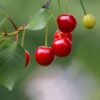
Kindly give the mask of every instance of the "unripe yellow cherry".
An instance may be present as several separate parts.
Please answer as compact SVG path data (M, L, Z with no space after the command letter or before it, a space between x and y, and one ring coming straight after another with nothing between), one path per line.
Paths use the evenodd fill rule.
M86 14L83 18L83 24L86 28L90 29L94 27L96 23L96 19L95 16L94 16L91 14Z

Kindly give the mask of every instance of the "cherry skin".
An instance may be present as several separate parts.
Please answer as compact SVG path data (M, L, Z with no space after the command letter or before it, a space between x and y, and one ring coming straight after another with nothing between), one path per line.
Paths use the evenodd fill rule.
M25 55L26 61L25 65L26 67L29 63L30 59L30 55L28 51L26 49L25 51Z
M72 47L72 43L70 39L63 37L64 38L55 39L52 44L53 51L56 56L63 57L68 56L71 52Z
M95 16L94 16L91 14L86 14L83 18L83 25L88 29L90 29L94 27L96 23L96 19Z
M64 37L69 38L72 42L72 33L70 32L64 33L66 32L60 32L62 31L58 30L54 33L54 39L56 39Z
M50 64L51 64L54 59L54 56L53 51L51 47L50 47L41 46L37 48L35 54L35 58L37 62L41 65L46 66Z
M72 15L66 14L62 14L58 16L57 19L58 26L60 31L65 32L72 32L76 26L77 23L75 17Z

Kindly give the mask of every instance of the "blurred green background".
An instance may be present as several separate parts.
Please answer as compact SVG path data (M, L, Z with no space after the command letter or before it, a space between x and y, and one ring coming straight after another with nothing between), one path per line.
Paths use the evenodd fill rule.
M34 54L35 50L38 46L44 45L45 31L46 30L34 31L28 31L26 32L25 41L25 48L30 52L31 56L31 61L29 67L26 71L25 75L17 82L15 87L13 91L11 92L9 91L4 87L0 85L0 100L53 100L67 100L65 99L72 100L100 100L100 47L100 21L99 17L100 15L99 11L100 7L100 1L98 0L92 1L94 0L83 0L83 2L87 12L93 14L96 18L97 22L95 27L93 29L89 30L84 28L82 24L82 17L84 16L79 0L61 0L63 10L66 7L68 7L68 12L75 15L78 23L77 27L73 33L73 49L72 53L69 57L61 59L56 57L55 61L51 65L46 68L44 68L37 64L34 58ZM17 25L21 25L26 22L29 18L29 16L33 14L35 15L38 9L39 10L47 0L0 0L0 2L4 4L9 14L15 21ZM50 45L53 39L53 35L56 30L57 30L56 25L53 19L52 18L49 22L49 45ZM52 0L50 7L50 8L54 13L56 16L59 14L59 10L57 0ZM9 32L13 30L12 26L11 25L6 23L6 27ZM58 92L57 93L55 90L64 92L65 95L62 95L59 99L54 97L56 97L62 93ZM47 92L41 90L48 90ZM65 12L65 10L62 11ZM52 93L54 91L56 92Z

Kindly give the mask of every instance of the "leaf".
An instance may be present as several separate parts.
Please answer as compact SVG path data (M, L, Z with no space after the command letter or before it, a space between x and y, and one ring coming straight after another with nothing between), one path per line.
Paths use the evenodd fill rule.
M33 15L32 17L29 21L27 27L26 25L26 29L31 30L40 30L44 28L46 26L47 22L51 16L51 15L48 11L47 9L43 8L41 8L34 17Z
M14 86L14 85L16 82L21 76L23 74L25 61L25 57L23 48L18 44L12 40L8 38L7 39L1 40L0 43L0 84L4 85L6 87L10 90L12 90Z

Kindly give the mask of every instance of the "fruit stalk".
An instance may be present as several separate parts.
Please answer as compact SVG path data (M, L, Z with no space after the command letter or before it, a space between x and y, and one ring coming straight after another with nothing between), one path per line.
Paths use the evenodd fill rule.
M80 0L80 3L82 7L83 11L85 15L87 14L84 6L82 0Z
M68 13L69 5L69 0L65 0L65 4L66 4L68 5L66 6L65 7L65 12ZM66 2L67 2L68 3L66 3Z
M45 37L45 45L47 48L48 44L48 25L46 25L45 30L46 28Z
M58 0L59 11L61 12L62 10L61 9L61 5L60 0Z
M24 45L25 33L26 31L24 29L22 37L22 43L21 44L23 48L24 46Z
M56 24L56 27L58 27L56 20L56 18L53 12L49 9L48 8L48 13L50 13L54 20Z

